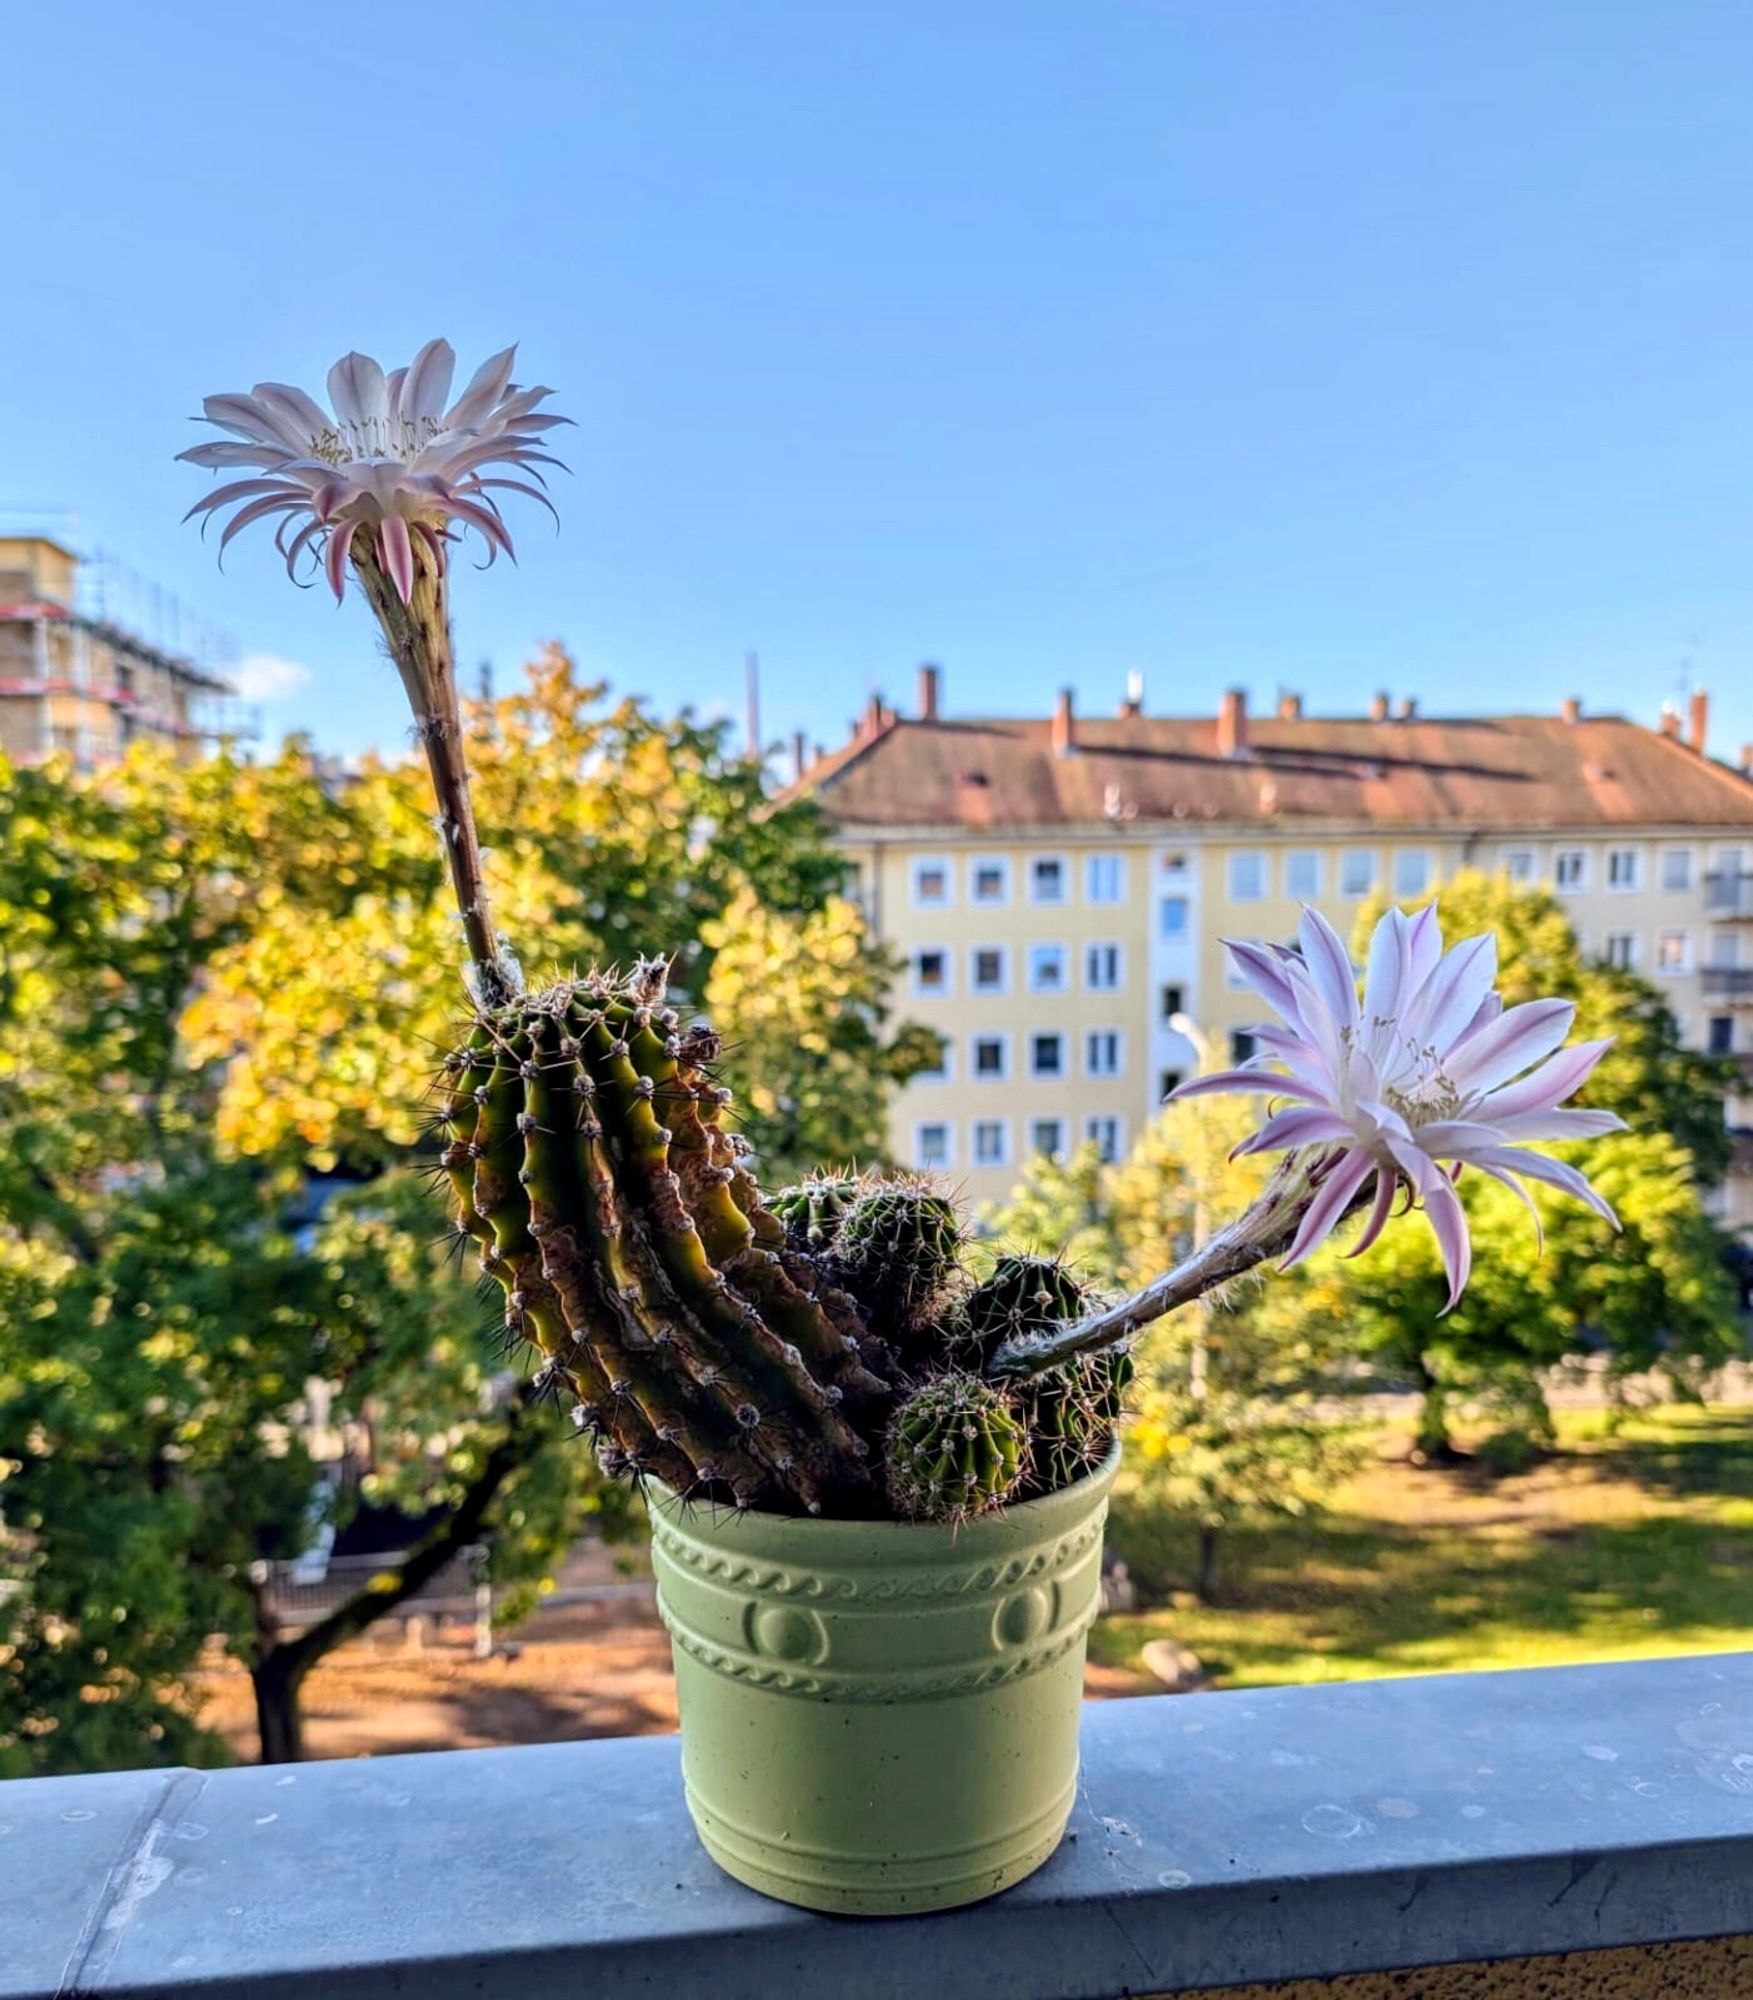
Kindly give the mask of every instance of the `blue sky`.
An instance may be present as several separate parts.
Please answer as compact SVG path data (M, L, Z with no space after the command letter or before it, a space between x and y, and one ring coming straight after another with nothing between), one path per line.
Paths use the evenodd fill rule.
M0 507L75 509L81 540L110 547L298 681L264 718L348 751L401 733L399 694L361 609L288 587L264 535L235 543L223 577L181 515L207 477L171 463L202 393L273 377L315 385L349 346L400 362L432 331L448 334L466 366L511 338L570 415L560 537L533 507L518 520L521 568L461 573L459 652L509 675L540 639L561 636L590 670L669 704L740 709L743 650L761 652L768 737L799 727L833 742L874 685L907 702L917 660L943 661L950 708L1042 712L1063 681L1106 710L1136 668L1156 710L1209 710L1226 683L1355 713L1380 686L1441 709L1554 706L1566 692L1646 717L1694 678L1714 690L1713 747L1753 736L1753 14L1742 1L1504 0L1404 7L1350 0L895 0L450 4L323 11L71 3L11 20L0 181L10 192L0 355Z

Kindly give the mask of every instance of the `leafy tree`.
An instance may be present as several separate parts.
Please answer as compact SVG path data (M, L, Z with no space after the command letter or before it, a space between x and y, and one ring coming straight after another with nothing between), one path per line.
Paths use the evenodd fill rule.
M0 1594L0 1768L56 1770L212 1755L188 1703L187 1678L214 1634L251 1670L265 1756L300 1754L299 1689L317 1658L389 1610L472 1540L486 1542L500 1584L532 1586L592 1512L619 1505L553 1405L515 1387L430 1192L393 1166L419 1131L435 1040L448 1029L458 958L418 766L386 761L335 787L296 744L268 765L176 765L145 750L93 780L56 765L0 773L0 1578L16 1587ZM746 920L772 947L824 958L748 1000L761 1061L816 1038L841 1067L837 1153L873 1151L882 1129L884 1076L904 1073L917 1037L881 1038L888 965L834 889L841 868L809 808L765 809L756 772L725 754L721 731L604 702L553 652L521 692L474 718L501 911L555 963L681 945L680 985L701 994L722 953L734 998ZM365 1504L393 1504L426 1526L410 1560L303 1634L279 1627L261 1568ZM310 1455L311 1384L362 1473L340 1485ZM751 1126L774 1114L777 1152L828 1124L826 1100L801 1121L780 1096ZM321 1208L306 1176L329 1165L372 1179Z
M703 992L707 1013L728 1035L724 1069L764 1178L778 1186L810 1169L849 1156L848 1136L879 1134L892 1091L936 1060L940 1039L928 1029L909 1023L889 1042L883 1039L889 985L900 969L899 961L874 946L858 906L837 895L803 916L764 907L751 884L744 884L721 915L702 924L701 941L712 957Z

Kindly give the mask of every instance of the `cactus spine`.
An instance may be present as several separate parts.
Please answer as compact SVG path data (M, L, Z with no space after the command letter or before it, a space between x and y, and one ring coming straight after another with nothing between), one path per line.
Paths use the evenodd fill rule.
M953 1203L921 1178L873 1179L855 1196L842 1217L829 1254L829 1264L839 1284L861 1302L874 1328L908 1356L925 1359L940 1345L933 1325L960 1270L961 1226Z
M953 1523L997 1508L1018 1491L1030 1469L1030 1429L1014 1399L1001 1389L968 1372L950 1371L930 1377L900 1403L890 1428L885 1455L889 1497L897 1513L907 1518Z

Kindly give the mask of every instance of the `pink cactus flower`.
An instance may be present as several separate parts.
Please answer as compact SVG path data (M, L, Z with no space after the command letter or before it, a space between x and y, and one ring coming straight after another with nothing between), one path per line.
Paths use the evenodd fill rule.
M537 466L561 464L539 448L546 431L571 420L538 410L551 392L541 387L519 389L510 379L516 348L507 348L482 364L459 397L449 400L456 357L447 342L434 339L421 348L410 365L387 374L372 357L352 352L336 363L327 377L332 414L301 389L273 382L204 399L204 420L229 435L179 453L181 459L211 469L250 469L254 475L223 484L198 502L185 519L235 507L220 539L221 550L251 522L279 516L275 541L295 578L301 558L320 561L338 600L343 595L350 546L362 529L375 536L379 563L405 605L412 597L418 544L441 574L452 522L479 532L493 556L514 553L495 494L512 490L550 507ZM529 479L486 475L494 466L528 473Z
M1304 909L1297 948L1229 941L1227 948L1246 983L1275 1009L1282 1023L1255 1030L1257 1053L1237 1069L1191 1079L1172 1094L1175 1100L1219 1092L1255 1092L1279 1101L1239 1153L1280 1152L1307 1164L1317 1188L1283 1261L1285 1269L1307 1258L1369 1189L1369 1211L1352 1256L1376 1242L1402 1189L1423 1209L1439 1247L1450 1288L1446 1311L1460 1299L1471 1270L1471 1242L1454 1181L1469 1166L1512 1189L1541 1222L1523 1181L1540 1181L1578 1199L1617 1228L1612 1208L1574 1167L1530 1149L1532 1143L1586 1138L1625 1129L1611 1112L1558 1108L1579 1088L1611 1045L1610 1039L1565 1046L1576 1008L1562 999L1536 1000L1506 1009L1496 991L1496 938L1467 938L1445 954L1434 904L1410 918L1391 908L1374 930L1361 999L1354 967L1337 933L1317 911Z

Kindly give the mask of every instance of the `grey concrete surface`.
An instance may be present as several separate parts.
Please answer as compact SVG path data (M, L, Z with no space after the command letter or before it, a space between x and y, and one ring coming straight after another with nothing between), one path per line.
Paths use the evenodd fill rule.
M874 1923L812 1917L764 1900L722 1877L695 1845L680 1796L674 1740L643 1739L231 1771L128 1774L0 1784L0 1996L321 1996L321 2000L701 1994L716 1999L1090 2000L1281 1977L1753 1932L1753 1653L1636 1664L1144 1699L1086 1710L1083 1794L1066 1845L1035 1879L996 1901L947 1916Z

